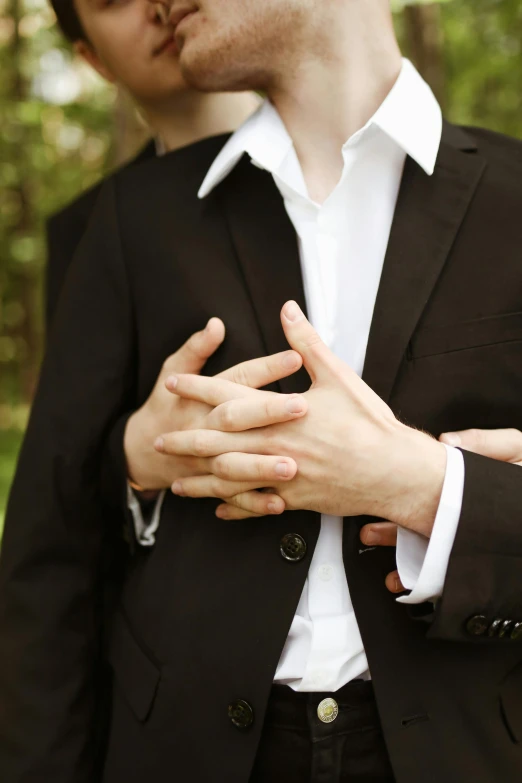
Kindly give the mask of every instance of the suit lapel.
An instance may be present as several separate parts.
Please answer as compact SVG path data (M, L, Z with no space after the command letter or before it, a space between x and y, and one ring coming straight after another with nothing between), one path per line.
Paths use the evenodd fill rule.
M219 197L222 203L241 271L251 300L267 355L289 349L281 324L280 313L282 305L289 299L296 300L306 313L306 307L296 233L286 212L283 200L270 174L255 167L244 157L219 188ZM311 385L306 371L302 370L297 373L280 381L278 386L284 393L303 392Z
M383 400L389 400L397 374L408 344L444 265L485 167L485 162L476 152L475 144L463 131L445 123L437 162L433 176L428 176L411 158L407 158L372 320L363 374L363 378Z

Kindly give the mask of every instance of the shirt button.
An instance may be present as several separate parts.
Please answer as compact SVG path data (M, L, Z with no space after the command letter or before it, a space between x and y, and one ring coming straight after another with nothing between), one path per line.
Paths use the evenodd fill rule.
M319 567L318 572L319 578L323 581L329 581L332 579L334 570L330 564L324 564Z

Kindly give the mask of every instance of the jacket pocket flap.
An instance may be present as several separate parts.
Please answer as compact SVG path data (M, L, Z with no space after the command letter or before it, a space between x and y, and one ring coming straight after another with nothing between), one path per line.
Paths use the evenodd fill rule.
M412 358L421 358L427 356L446 353L470 348L479 347L518 340L522 340L522 312L492 316L443 326L422 328L413 336L410 346L410 354Z
M136 716L141 721L145 721L149 714L154 700L160 677L159 669L144 651L130 630L126 617L120 610L115 613L109 647L108 658L114 672L115 678L126 700Z

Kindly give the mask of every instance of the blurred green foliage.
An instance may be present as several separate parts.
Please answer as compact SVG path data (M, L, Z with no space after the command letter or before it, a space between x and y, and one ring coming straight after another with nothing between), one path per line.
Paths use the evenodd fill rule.
M21 443L23 432L22 427L10 427L12 428L2 430L0 440L0 533L3 525L4 510L7 504L8 494L16 459Z
M9 479L36 381L44 338L42 312L45 260L44 224L47 217L108 171L111 150L118 141L114 123L116 93L76 61L54 25L54 17L45 0L0 0L0 507L0 525ZM415 0L395 0L398 33L405 52L413 58L435 90L449 119L460 123L483 125L514 136L522 136L522 3L518 0L448 0L437 5L424 0L414 9Z

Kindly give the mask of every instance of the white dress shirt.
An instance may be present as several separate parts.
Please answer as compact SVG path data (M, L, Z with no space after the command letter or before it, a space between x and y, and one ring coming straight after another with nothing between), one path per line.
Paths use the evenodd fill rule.
M373 117L342 146L343 170L339 182L322 205L311 201L292 140L274 106L268 101L234 133L214 161L197 195L203 199L227 176L246 152L253 164L271 173L297 235L309 319L327 345L358 373L362 374L370 326L405 160L408 154L429 176L433 173L441 138L442 114L433 93L408 60L404 60L398 80ZM368 664L348 588L342 554L343 518L322 514L320 533L299 603L273 680L301 691L335 691L355 677L369 677ZM463 454L446 446L447 462L444 484L431 539L400 529L397 544L397 565L402 582L412 593L396 600L407 603L419 603L440 597L460 515L464 480ZM142 542L152 544L154 532L144 527L141 531ZM159 503L155 527L159 523Z

